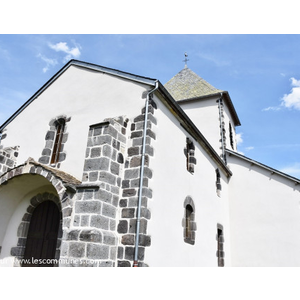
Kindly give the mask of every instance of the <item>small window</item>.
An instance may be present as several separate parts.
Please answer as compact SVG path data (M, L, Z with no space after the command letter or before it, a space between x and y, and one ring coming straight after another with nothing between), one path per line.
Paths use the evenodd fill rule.
M193 174L194 172L194 167L196 163L195 152L195 147L192 141L188 138L186 138L186 147L184 153L185 151L186 159L186 168L189 172Z
M233 131L231 123L229 123L229 128L230 142L231 147L234 151L234 144L233 135Z
M184 205L184 216L183 220L184 234L184 241L189 244L194 245L195 243L196 224L195 219L195 212L194 203L191 197L187 196L185 200Z
M221 183L221 177L219 169L216 169L216 191L218 196L221 197L221 191L222 190Z
M57 120L56 123L56 135L54 143L52 155L50 164L56 164L59 160L59 155L61 151L62 141L65 125L65 120L61 118L62 119Z
M218 224L217 229L217 251L218 267L224 267L225 263L224 262L224 241L223 230L223 226Z

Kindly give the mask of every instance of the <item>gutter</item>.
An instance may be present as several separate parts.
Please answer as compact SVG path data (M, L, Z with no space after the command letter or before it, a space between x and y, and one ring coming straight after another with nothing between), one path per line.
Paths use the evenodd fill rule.
M137 216L136 233L134 259L133 267L138 267L138 247L139 243L140 223L141 202L142 198L143 180L144 173L145 157L146 135L147 131L148 113L148 108L150 96L154 91L158 89L159 85L158 84L158 80L156 80L155 84L155 88L151 90L147 93L145 104L145 115L143 133L142 149L141 164L140 180L139 189L138 201L137 212Z

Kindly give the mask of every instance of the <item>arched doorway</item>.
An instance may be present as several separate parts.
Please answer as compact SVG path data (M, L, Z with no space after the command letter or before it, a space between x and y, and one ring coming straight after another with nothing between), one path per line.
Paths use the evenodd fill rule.
M60 212L57 206L53 201L47 200L38 205L33 212L30 223L28 232L22 266L25 267L51 267L55 265L55 254L58 234L60 222Z

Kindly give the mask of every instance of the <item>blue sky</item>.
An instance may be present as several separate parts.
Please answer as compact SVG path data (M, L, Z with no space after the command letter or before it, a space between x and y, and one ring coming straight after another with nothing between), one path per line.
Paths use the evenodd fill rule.
M73 58L140 75L158 79L164 84L184 67L184 52L188 53L188 67L215 87L229 92L242 124L236 131L240 136L238 150L246 156L296 177L300 177L300 35L285 34L281 35L217 34L86 34L0 34L0 124L5 121L69 60Z

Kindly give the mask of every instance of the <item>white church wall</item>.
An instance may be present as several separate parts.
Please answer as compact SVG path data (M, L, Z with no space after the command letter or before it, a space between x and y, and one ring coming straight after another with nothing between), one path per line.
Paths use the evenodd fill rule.
M209 142L217 152L219 154L221 154L220 145L221 147L220 138L219 117L219 113L217 104L218 96L213 99L211 98L207 100L194 101L182 102L180 104L181 107Z
M218 224L223 225L225 238L224 248L225 256L225 266L231 266L230 257L227 191L227 177L221 173L221 181L222 187L221 198L216 195L216 166L209 156L185 130L181 127L176 119L170 112L159 100L155 100L159 109L155 110L157 121L156 139L153 143L154 151L154 156L150 161L150 167L153 171L153 178L150 182L150 186L153 190L153 197L149 201L149 208L151 212L151 219L148 223L148 233L151 237L151 246L145 250L145 262L151 266L217 266L217 242L216 237ZM194 245L184 242L184 229L183 225L184 213L184 203L187 196L191 197L195 205L196 236ZM195 157L197 161L193 175L186 170L186 158L184 152L187 137L191 139L195 146Z
M191 119L194 123L200 130L204 136L209 142L213 147L218 154L222 154L220 138L221 140L220 122L219 115L219 107L217 101L220 98L217 96L204 100L204 99L196 101L181 102L180 105L185 112ZM236 151L236 135L234 123L230 112L227 106L225 101L223 101L223 119L225 132L226 146L225 147ZM231 123L232 129L233 149L232 149L231 144L230 132L229 127Z
M295 185L295 182L261 167L231 155L228 157L229 165L233 173L229 186L230 190L229 196L230 210L230 217L232 260L232 266L271 267L269 266L281 267L300 266L300 259L299 255L300 243L300 228L299 185Z
M89 125L103 122L104 119L126 115L138 115L145 101L142 97L142 93L149 88L142 84L134 82L98 72L74 66L72 66L64 73L7 126L5 132L8 136L0 143L5 147L18 145L20 147L17 165L23 163L29 156L38 161L45 146L45 136L49 128L49 122L58 116L64 115L72 120L66 123L68 136L64 148L67 158L61 165L61 169L72 174L79 179L81 179L85 154Z

